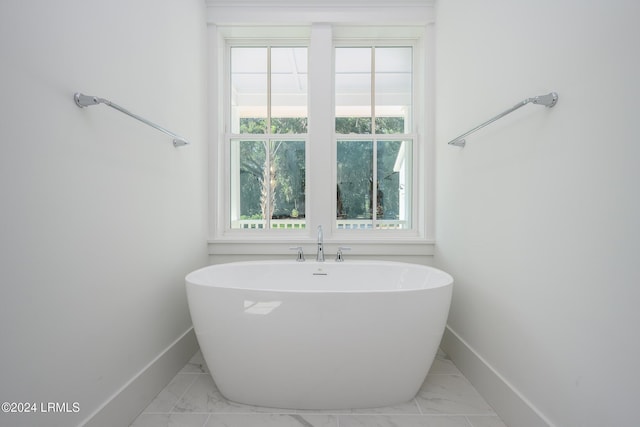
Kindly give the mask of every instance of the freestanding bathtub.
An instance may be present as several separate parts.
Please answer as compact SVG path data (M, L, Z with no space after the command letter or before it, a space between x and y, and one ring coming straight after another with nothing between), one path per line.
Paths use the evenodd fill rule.
M453 279L448 273L429 267L407 263L375 261L315 262L257 261L213 265L187 274L186 281L188 301L195 331L202 353L219 390L228 400L251 405L293 409L337 409L387 406L411 400L420 388L433 361L444 330L451 299Z

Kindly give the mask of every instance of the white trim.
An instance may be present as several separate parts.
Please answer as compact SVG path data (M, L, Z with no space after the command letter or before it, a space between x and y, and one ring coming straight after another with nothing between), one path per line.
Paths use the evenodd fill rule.
M225 224L225 215L219 215L218 206L224 201L225 193L225 186L230 186L225 174L221 180L219 171L225 168L223 145L218 142L224 140L225 127L224 122L224 105L229 101L228 96L224 91L225 83L224 61L225 49L225 44L222 32L217 25L208 25L207 33L208 43L208 108L209 120L208 137L209 141L208 194L208 200L209 222L208 233L211 237L220 230L224 230Z
M207 0L207 23L223 25L227 24L288 25L309 25L315 22L342 23L353 25L399 25L426 24L434 21L435 15L434 1L408 0L385 1L380 0L262 0Z
M229 228L229 214L225 200L229 200L229 159L225 149L226 134L227 116L225 112L229 102L224 76L229 72L225 67L228 44L225 39L240 34L245 43L263 32L274 37L275 24L252 26L243 20L238 27L232 26L238 21L232 21L209 25L209 43L216 46L210 49L210 70L219 71L212 76L219 81L210 83L210 116L215 124L210 125L211 148L210 153L210 241L213 245L212 253L218 253L219 245L232 242L266 242L313 241L317 225L323 225L325 232L325 243L366 242L377 246L376 253L388 253L394 245L410 243L425 246L424 254L432 254L434 223L433 213L434 187L433 108L426 96L433 87L433 30L424 20L419 24L408 22L404 31L386 21L384 26L376 26L375 19L365 21L371 25L358 25L348 44L358 43L363 35L373 36L366 45L377 44L375 34L384 37L393 34L405 43L410 43L414 49L414 73L412 132L399 138L411 138L413 142L412 187L412 230L338 230L332 215L335 210L335 142L336 137L348 139L350 135L336 135L333 131L333 49L347 40L349 35L347 25L340 25L342 21L313 23L309 25L310 49L308 72L315 80L309 84L308 103L310 133L307 142L307 202L305 212L307 223L305 230L274 231L270 230L237 230ZM298 20L295 25L284 24L285 31L290 30L300 36L303 28ZM310 174L318 170L327 175L327 180L310 179ZM369 10L360 8L360 14L367 17ZM335 40L334 30L340 32L340 41ZM219 171L226 171L223 176L219 176ZM388 28L399 29L389 33ZM234 33L234 29L239 27L239 33Z
M522 427L556 427L553 423L524 396L485 359L447 324L441 343L441 347L463 374L467 378L507 425Z
M315 7L319 6L334 7L382 7L433 6L436 0L394 0L392 3L387 0L204 0L208 7L227 7L231 6L252 7L290 7L294 6L301 7Z
M419 109L414 109L414 118L420 118L422 141L418 141L418 150L423 150L414 153L425 161L424 168L413 171L424 188L424 197L419 198L418 212L424 222L424 230L419 230L429 239L435 239L435 179L436 175L435 128L435 101L436 97L435 82L435 25L431 23L425 26L424 37L417 48L422 49L422 55L417 55L421 63L417 66L421 71L422 79L415 78L417 86L415 90L418 96L423 96L424 102L419 103Z
M231 239L227 240L217 240L209 242L209 256L234 255L242 255L253 256L257 258L276 257L287 259L294 259L295 253L290 247L301 246L307 259L314 259L317 246L316 242L306 239L281 241L267 240L242 240ZM401 241L394 240L383 244L373 244L369 241L341 240L328 242L324 241L324 251L328 261L332 261L339 246L346 246L352 249L345 254L345 258L358 257L432 257L434 253L434 244L430 242L416 242L415 240Z
M122 425L128 425L144 410L155 397L185 365L197 351L198 346L194 330L191 327L178 338L135 375L96 410L83 421L79 426L94 427L108 427Z

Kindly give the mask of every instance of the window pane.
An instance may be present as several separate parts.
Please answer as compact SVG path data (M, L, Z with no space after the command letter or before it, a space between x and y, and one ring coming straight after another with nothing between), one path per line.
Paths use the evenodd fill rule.
M410 185L411 181L411 141L377 141L377 169L376 228L406 229L411 227L410 221L411 203Z
M339 228L350 228L371 227L372 214L373 150L373 141L337 141L337 216Z
M411 129L412 79L412 47L376 47L375 52L375 101L376 133L388 134L393 133L409 133Z
M335 48L335 99L336 133L345 134L364 134L372 132L371 123L372 112L371 107L371 59L372 51L371 47L363 48L347 48Z
M411 229L412 141L408 140L402 141L337 141L337 228L342 229ZM374 194L372 182L376 183L376 190Z
M273 193L272 198L271 228L304 228L305 222L305 189L306 185L305 172L305 141L272 141L270 145L271 160L270 173L271 188Z
M267 104L267 47L231 47L231 133L246 133L257 134L266 132Z
M305 228L305 141L264 141L232 140L231 145L231 228Z
M261 204L261 199L263 191L263 181L265 173L266 156L266 143L262 141L251 141L231 140L231 147L231 228L264 228L266 223Z
M271 52L271 133L295 133L299 134L307 132L307 52L307 47L272 47Z

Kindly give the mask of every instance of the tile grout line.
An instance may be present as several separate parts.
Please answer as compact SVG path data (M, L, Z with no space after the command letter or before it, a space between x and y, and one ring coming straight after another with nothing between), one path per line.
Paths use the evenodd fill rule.
M419 414L421 415L425 415L424 414L421 407L420 406L415 396L413 399L415 405L417 406Z
M197 380L199 375L193 375L194 378L193 378L189 384L185 389L181 395L177 398L169 411L169 413L177 413L173 411L175 409L178 402L185 396L187 392L193 385Z
M414 400L418 408L419 412L421 415L425 415L425 414L418 400L417 399L417 394L415 398L414 396Z

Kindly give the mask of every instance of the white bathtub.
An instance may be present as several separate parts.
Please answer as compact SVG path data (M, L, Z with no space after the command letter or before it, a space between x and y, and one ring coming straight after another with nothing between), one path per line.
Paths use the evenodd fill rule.
M341 263L332 262L258 261L213 265L190 273L186 278L187 296L194 327L202 353L219 390L229 400L252 405L294 409L333 409L387 406L411 400L419 389L432 363L443 333L450 304L453 280L447 273L430 267L394 262L348 260Z

